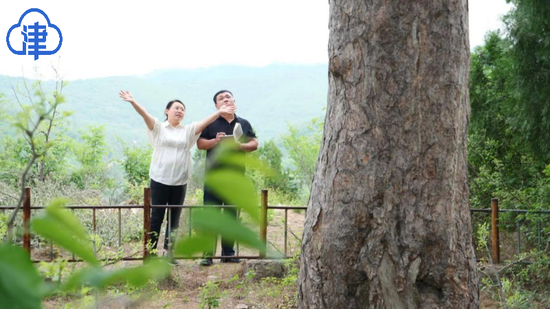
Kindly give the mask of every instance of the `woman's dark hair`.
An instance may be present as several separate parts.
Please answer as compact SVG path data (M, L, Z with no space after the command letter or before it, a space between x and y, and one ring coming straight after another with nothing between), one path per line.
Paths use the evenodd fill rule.
M179 100L173 100L169 102L168 101L168 105L167 103L166 109L170 109L173 104L177 102L178 103L182 104L183 106L185 111L186 107L185 104ZM168 118L167 114L165 114L165 115L166 117L165 122Z
M232 96L234 95L230 92L232 91L226 90L221 90L219 91L214 95L213 100L216 105L216 99L218 95L222 93L226 93L226 92L232 95L230 96Z

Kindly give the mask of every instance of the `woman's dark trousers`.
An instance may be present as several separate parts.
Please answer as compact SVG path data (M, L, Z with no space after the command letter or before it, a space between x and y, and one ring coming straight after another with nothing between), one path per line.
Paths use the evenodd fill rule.
M171 245L175 243L175 237L176 231L179 226L179 222L182 208L168 208L168 212L166 212L167 208L151 208L151 237L152 249L156 249L163 220L166 213L167 220L164 244L163 248L167 250L171 249ZM183 205L185 198L187 185L175 186L164 185L151 179L150 183L151 193L151 205Z

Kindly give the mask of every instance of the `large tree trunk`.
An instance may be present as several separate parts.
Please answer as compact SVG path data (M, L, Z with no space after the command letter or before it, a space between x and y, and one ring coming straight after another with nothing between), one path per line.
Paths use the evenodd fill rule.
M330 0L329 83L329 96L324 135L312 187L304 233L299 285L300 306L307 308L478 308L478 286L468 199L467 172L467 130L470 112L468 86L469 66L468 19L467 0L364 1L356 0Z

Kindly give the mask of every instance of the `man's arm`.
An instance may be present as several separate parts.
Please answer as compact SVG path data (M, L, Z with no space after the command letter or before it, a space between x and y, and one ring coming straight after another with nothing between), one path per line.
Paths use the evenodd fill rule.
M212 139L208 140L203 138L199 138L197 142L197 148L201 150L209 150L217 144L216 139Z
M252 152L257 150L258 146L258 142L256 138L249 138L248 142L240 144L240 150L247 152Z
M221 132L216 133L216 138L211 139L207 139L202 137L198 139L197 144L197 148L201 150L209 150L218 144L223 136L225 136L225 133Z

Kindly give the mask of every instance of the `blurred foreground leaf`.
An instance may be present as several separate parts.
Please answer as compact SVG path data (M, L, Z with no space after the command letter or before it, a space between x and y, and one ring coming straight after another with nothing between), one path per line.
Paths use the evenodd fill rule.
M2 245L0 248L0 307L11 308L41 308L41 298L48 294L49 290L47 286L30 260L28 255L22 248L10 245Z
M79 271L71 276L61 289L64 291L70 291L84 285L91 286L100 289L102 289L108 286L119 283L127 283L133 286L138 287L142 286L150 280L160 279L166 277L170 272L171 267L164 258L151 258L142 266L130 268L124 268L112 271L106 271L100 267L90 267Z
M235 152L234 148L234 144L222 143L221 147L218 149L214 155L213 161L224 166L245 167L250 167L257 170L261 171L264 175L270 175L275 174L274 170L266 164L257 158L253 156L238 152Z
M60 199L56 199L47 207L42 215L32 220L31 227L36 233L73 253L92 265L99 266L99 262L95 255L85 229L76 217L64 207L66 200Z
M214 240L215 240L214 235L201 234L196 236L186 238L179 241L176 244L174 252L175 256L185 256L190 257L198 253L208 252L211 251L215 244Z
M218 208L207 208L197 210L193 212L193 219L192 223L193 227L197 232L196 236L191 237L180 240L176 243L174 254L177 256L192 256L197 253L210 252L214 246L216 234L222 235L226 238L234 240L260 250L263 248L262 243L255 232L251 230L236 219L224 213Z
M259 203L256 190L251 182L243 173L229 169L227 169L210 171L206 176L205 183L209 188L212 191L223 200L227 201L231 205L235 205L242 209L250 215L254 222L259 223L260 221L260 212Z
M201 233L206 231L207 235L216 234L222 235L227 238L243 243L257 249L262 249L262 243L255 232L251 230L236 219L220 211L221 209L207 208L195 211L193 215L193 227Z

